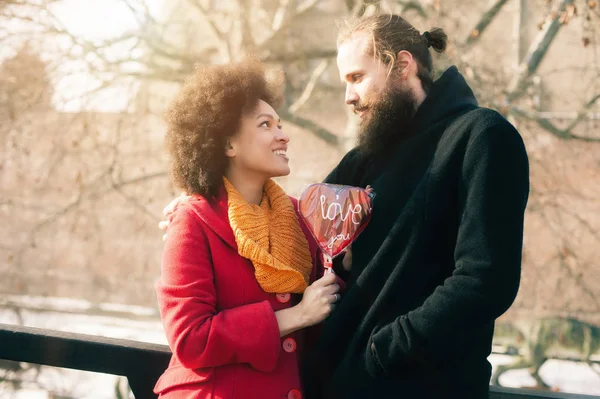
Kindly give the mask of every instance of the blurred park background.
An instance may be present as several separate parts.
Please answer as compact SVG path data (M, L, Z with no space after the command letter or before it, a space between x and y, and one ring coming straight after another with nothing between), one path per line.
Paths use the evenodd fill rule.
M442 26L451 41L446 53L433 56L438 76L447 66L456 64L476 93L481 105L497 109L516 125L525 140L531 163L531 192L526 218L521 290L514 305L499 321L491 360L495 370L508 370L492 383L600 395L600 3L593 0L423 0L419 1L287 0L0 0L0 323L15 323L165 343L156 311L153 284L160 272L162 208L179 192L170 182L165 151L163 112L184 78L192 72L196 63L225 63L256 53L274 73L285 72L285 104L279 111L290 138L291 176L278 180L291 195L298 195L306 184L320 181L355 143L356 122L343 103L344 93L335 62L336 24L346 17L382 11L398 12L421 31ZM27 366L0 363L0 393L17 395L29 389L27 397L116 397L111 384L104 395L99 387L92 396L85 386L99 380L56 370L40 372Z

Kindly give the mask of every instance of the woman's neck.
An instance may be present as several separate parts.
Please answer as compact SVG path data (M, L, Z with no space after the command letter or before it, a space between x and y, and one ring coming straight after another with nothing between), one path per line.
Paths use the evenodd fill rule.
M258 205L261 203L263 195L264 186L266 182L265 178L260 178L248 176L237 173L233 170L228 170L225 176L229 181L248 203Z

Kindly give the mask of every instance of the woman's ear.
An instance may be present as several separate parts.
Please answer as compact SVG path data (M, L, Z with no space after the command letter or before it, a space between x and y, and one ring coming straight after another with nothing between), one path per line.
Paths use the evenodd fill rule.
M227 140L225 147L225 152L226 156L231 158L235 157L235 149L230 140Z

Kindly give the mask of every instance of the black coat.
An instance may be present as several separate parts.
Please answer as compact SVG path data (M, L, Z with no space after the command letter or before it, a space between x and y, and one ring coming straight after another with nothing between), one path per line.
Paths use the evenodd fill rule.
M524 214L529 192L529 164L523 141L516 129L496 111L479 107L471 90L456 68L452 66L437 80L409 126L397 133L401 138L388 158L364 159L356 149L349 152L325 181L331 183L373 187L376 195L371 223L353 244L353 266L348 278L349 288L336 309L324 324L319 341L304 364L303 375L307 398L416 398L487 398L492 367L487 360L490 353L495 319L507 310L516 298L520 280Z

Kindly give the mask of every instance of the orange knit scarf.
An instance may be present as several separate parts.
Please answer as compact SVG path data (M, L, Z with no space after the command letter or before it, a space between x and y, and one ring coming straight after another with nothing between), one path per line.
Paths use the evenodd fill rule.
M260 205L249 204L228 180L224 178L224 183L228 196L228 218L233 231L240 255L252 261L255 269L255 277L265 292L274 293L302 293L307 286L312 266L312 261L307 240L301 228L291 201L285 192L274 181L269 180L264 187L263 197Z

